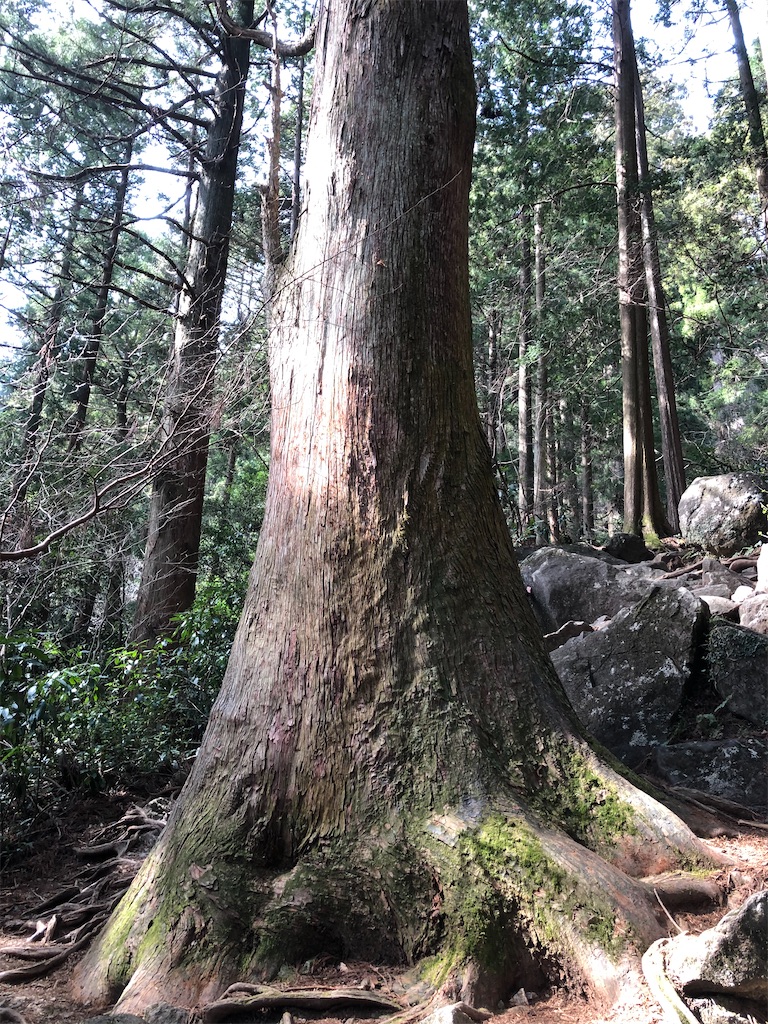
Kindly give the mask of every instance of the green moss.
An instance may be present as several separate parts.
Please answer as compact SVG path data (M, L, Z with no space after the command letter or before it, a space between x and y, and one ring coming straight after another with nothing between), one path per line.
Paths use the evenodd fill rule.
M549 953L560 953L569 958L568 928L577 932L612 956L617 956L625 948L626 936L620 935L613 906L575 875L570 874L549 856L531 828L523 823L512 823L502 816L493 816L478 829L461 837L456 877L448 879L446 909L449 957L453 962L470 958L494 971L502 966L512 938L523 933Z
M557 825L577 841L598 852L613 848L622 836L637 834L634 809L619 796L614 786L595 772L583 755L571 748L563 747L558 750L551 778L529 797L529 806L545 820Z

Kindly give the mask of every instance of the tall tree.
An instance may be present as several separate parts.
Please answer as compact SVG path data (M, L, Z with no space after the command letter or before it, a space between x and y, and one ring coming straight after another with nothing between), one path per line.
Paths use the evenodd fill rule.
M612 18L614 53L615 150L619 247L618 281L621 339L624 476L624 531L631 534L638 534L645 529L663 537L671 532L663 512L656 473L647 338L647 302L641 212L641 195L638 165L636 103L637 69L629 0L612 0Z
M640 211L643 259L649 320L661 433L662 453L666 490L666 518L673 532L679 531L678 505L686 486L685 470L672 364L670 335L662 277L650 176L643 95L637 64L635 59L635 123L638 175L638 184L641 192Z
M132 1012L162 1000L191 1005L234 981L326 951L402 961L442 949L448 967L475 961L485 977L507 985L531 967L521 935L595 984L615 992L626 965L620 954L659 935L650 894L615 865L644 874L705 853L682 823L600 761L580 733L535 628L496 491L474 391L467 254L468 207L475 106L466 4L448 0L401 3L337 0L321 5L307 167L311 168L307 207L277 291L271 340L272 458L265 519L238 635L197 761L163 836L97 943L79 966L76 984L82 998L105 999L121 993L119 1009Z
M219 335L219 321L225 288L251 40L273 47L273 101L279 111L280 58L304 53L311 47L311 33L297 44L280 44L277 37L254 27L254 0L239 0L236 20L230 19L224 3L218 3L221 69L217 79L211 120L201 166L196 208L176 318L161 430L163 450L162 466L153 483L144 560L132 636L138 642L150 641L169 630L173 616L191 606L195 592L210 430L211 404ZM273 214L278 200L276 185L277 164L274 158L263 206L269 244L267 277L271 280L274 264L283 258ZM280 143L278 117L273 121L273 148Z
M756 90L747 48L744 39L739 9L737 0L723 0L728 16L734 40L734 47L738 68L740 89L746 115L749 140L749 156L754 167L762 209L764 225L768 230L768 152L761 114L759 98Z
M173 616L191 606L195 591L210 429L211 404L219 334L219 319L225 286L250 47L249 40L223 32L220 45L222 67L216 82L213 117L205 146L196 207L179 297L161 428L163 449L162 467L153 480L143 568L132 633L134 641L150 641L170 629ZM253 20L253 0L244 0L239 5L239 25L249 27Z

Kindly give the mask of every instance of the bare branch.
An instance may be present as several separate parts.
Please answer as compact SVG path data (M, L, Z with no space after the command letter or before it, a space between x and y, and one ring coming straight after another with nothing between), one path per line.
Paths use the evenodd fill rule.
M129 171L164 173L182 177L192 180L199 180L199 174L183 169L178 169L156 165L140 164L122 164L117 163L97 166L90 166L68 175L31 170L27 173L35 179L73 184L106 173Z
M298 57L308 54L314 45L317 22L312 23L307 31L301 39L287 42L276 41L271 33L261 29L245 27L237 24L230 16L227 10L226 0L215 0L217 13L222 26L229 35L248 39L267 49L275 50L280 57Z

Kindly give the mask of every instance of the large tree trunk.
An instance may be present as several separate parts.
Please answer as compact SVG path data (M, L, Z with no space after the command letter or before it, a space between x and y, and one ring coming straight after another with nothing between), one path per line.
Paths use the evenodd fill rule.
M639 950L659 934L652 893L619 869L648 872L704 855L697 841L675 818L604 765L583 741L534 624L496 492L474 391L468 279L468 194L473 146L474 96L466 4L448 0L401 3L339 0L321 5L308 158L308 206L276 295L271 339L272 451L267 506L246 602L226 676L196 762L163 837L75 976L80 997L107 1000L121 994L119 1009L130 1013L161 1001L188 1005L215 995L236 978L247 980L322 952L401 962L442 952L444 969L470 960L509 986L531 969L522 936L573 976L615 988L632 945Z
M170 630L173 616L191 607L195 592L210 430L210 404L216 363L220 313L226 279L236 177L250 45L247 39L225 37L221 43L224 65L216 85L215 116L208 135L184 277L180 292L161 428L163 466L153 480L143 568L132 633L133 642L151 641ZM253 0L240 0L239 11L242 24L250 25L253 17Z

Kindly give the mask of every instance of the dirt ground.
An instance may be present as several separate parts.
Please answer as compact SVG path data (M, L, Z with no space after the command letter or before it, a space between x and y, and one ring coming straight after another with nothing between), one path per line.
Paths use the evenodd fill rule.
M26 943L37 923L28 910L68 886L84 871L83 862L73 851L102 836L105 824L119 820L137 800L132 794L122 793L80 803L38 836L27 858L0 876L0 972L17 968L23 964L3 951ZM663 1024L661 1011L646 988L629 989L607 1014L585 1000L563 991L534 992L519 997L521 1004L498 1011L493 1024L516 1024L522 1020L534 1024ZM739 905L752 893L768 887L768 830L724 821L722 834L706 841L717 852L727 855L734 864L720 875L728 890L727 906L709 909L706 913L679 915L670 924L670 934L678 929L696 933L712 926L728 910ZM45 977L0 985L0 1021L20 1021L30 1024L81 1024L104 1012L74 1005L68 995L68 979L80 952ZM383 995L400 996L408 981L391 968L380 965L321 961L311 970L311 975L292 979L290 987L356 987L373 989ZM359 1018L342 1018L313 1018L310 1024L351 1024ZM293 1024L303 1024L311 1019L293 1014Z

